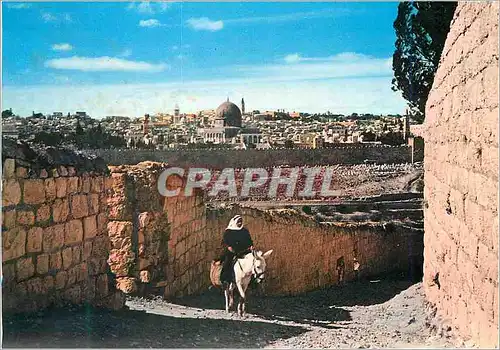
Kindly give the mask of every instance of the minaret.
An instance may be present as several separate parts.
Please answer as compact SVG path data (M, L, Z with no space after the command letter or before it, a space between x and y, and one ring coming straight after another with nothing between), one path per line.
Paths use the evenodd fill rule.
M149 118L150 118L149 114L146 114L144 118L143 125L143 134L146 135L149 133Z
M409 116L409 112L408 107L405 112L405 115L403 123L403 137L405 141L407 140L410 135L410 129Z
M241 103L241 108L242 114L245 114L245 105L244 98L242 98Z
M180 110L178 104L175 105L174 114L174 123L177 124L180 122Z

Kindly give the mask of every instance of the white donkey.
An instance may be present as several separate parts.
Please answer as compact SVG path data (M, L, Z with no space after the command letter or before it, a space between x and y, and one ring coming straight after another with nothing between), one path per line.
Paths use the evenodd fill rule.
M274 250L270 250L265 253L261 251L253 251L247 254L242 258L238 258L234 266L235 279L235 283L232 282L228 284L226 282L223 286L226 304L226 312L229 312L234 303L234 289L237 288L240 295L238 306L238 313L241 317L245 313L246 291L251 281L252 277L259 283L263 281L266 268L266 264L265 259L269 257Z

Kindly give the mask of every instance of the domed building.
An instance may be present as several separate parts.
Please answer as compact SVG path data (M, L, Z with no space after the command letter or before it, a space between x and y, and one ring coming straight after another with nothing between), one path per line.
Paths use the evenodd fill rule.
M242 115L241 111L237 105L228 100L221 104L216 110L215 115L216 119L224 119L224 126L235 127L242 127Z
M214 117L210 126L206 127L198 128L197 133L197 137L192 138L192 142L210 142L216 144L225 144L229 143L238 144L256 144L260 142L262 135L258 129L242 128L242 114L240 108L235 104L228 101L223 103L216 109Z

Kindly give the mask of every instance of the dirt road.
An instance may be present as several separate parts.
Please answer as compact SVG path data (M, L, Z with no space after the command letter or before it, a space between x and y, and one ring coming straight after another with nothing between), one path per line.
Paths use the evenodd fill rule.
M106 311L85 307L69 310L49 310L35 315L4 317L3 347L97 347L101 348L128 347L146 348L150 347L173 348L199 347L274 348L358 348L381 347L454 347L447 339L432 337L425 325L425 316L421 284L412 284L404 280L355 282L345 286L321 290L298 296L282 297L260 297L256 295L250 297L247 317L241 318L234 313L229 315L223 311L224 299L218 290L208 291L200 296L187 297L173 302L167 302L157 298L130 298L127 302L129 309L117 312Z

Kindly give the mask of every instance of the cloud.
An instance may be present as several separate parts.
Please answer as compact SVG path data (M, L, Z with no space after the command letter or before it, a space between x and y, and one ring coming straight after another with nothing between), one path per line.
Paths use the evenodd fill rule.
M406 104L399 94L391 91L391 77L379 77L363 79L340 79L328 81L300 82L257 82L246 79L232 79L204 81L187 81L179 88L179 83L92 85L41 86L21 87L4 86L3 103L22 115L29 115L33 109L48 113L57 110L84 110L94 117L103 117L109 115L120 115L137 116L147 113L170 112L177 102L182 110L188 113L206 109L215 108L228 97L233 101L240 101L243 96L249 110L259 109L261 110L282 109L313 113L330 111L334 113L365 113L384 114L403 113Z
M57 23L64 22L68 22L66 23L72 22L72 19L70 15L66 13L67 14L55 15L54 14L47 12L42 12L41 15L42 19L47 23L51 22L54 23L59 22Z
M149 19L147 20L142 20L139 22L139 26L142 27L148 27L150 28L155 27L159 27L164 25L162 23L156 19Z
M167 2L154 2L152 3L148 1L143 1L145 2L138 2L140 3L133 2L129 4L126 8L128 10L134 10L141 14L147 14L151 15L164 12L171 8L172 4L173 3Z
M45 62L45 66L50 68L64 70L76 70L89 72L92 71L126 71L149 72L161 72L168 68L168 65L164 64L154 64L138 61L133 61L111 57L94 57L96 58L72 56L74 57L66 58L52 59Z
M128 49L126 49L118 56L123 57L130 57L132 54L132 50Z
M331 79L340 78L363 77L388 77L393 75L392 67L390 58L377 58L361 54L350 52L344 52L336 55L325 57L304 57L298 53L289 54L283 57L280 61L284 63L266 65L244 66L236 66L231 68L233 71L246 76L258 79L268 79L285 81L296 80Z
M31 7L31 4L25 3L14 3L10 4L7 4L7 8L14 9L26 9Z
M321 18L326 18L339 17L347 15L351 13L351 9L341 8L334 9L330 7L329 9L319 10L321 11L299 12L279 15L269 16L251 17L247 17L224 20L225 23L230 24L249 24L265 22L270 23L293 21L306 20L316 19Z
M176 45L172 46L172 50L175 51L179 50L180 48L184 48L186 49L192 47L188 44L185 44L181 46Z
M67 43L63 43L59 44L56 44L52 45L52 50L57 51L71 51L73 49L72 45L71 45Z
M222 21L221 20L215 21L213 21L206 17L201 17L203 18L191 18L187 20L187 22L188 26L195 30L217 31L222 29L224 25Z
M301 58L299 54L295 53L296 54L291 54L287 55L284 57L284 61L288 63L294 63L299 62Z

